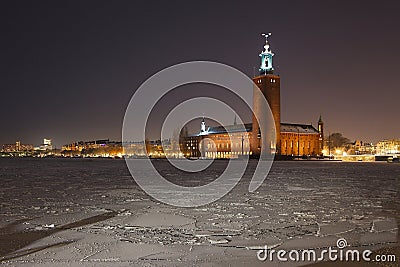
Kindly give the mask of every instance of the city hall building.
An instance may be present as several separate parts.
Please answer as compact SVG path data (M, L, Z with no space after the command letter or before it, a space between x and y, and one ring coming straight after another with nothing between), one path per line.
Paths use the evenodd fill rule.
M280 77L274 74L272 60L274 55L271 50L268 41L269 34L265 34L266 40L264 47L264 51L260 52L261 62L258 76L253 77L254 86L254 90L260 90L267 101L270 107L275 124L276 136L276 142L269 148L271 152L278 156L318 156L322 154L323 144L323 123L321 115L318 122L318 129L314 128L312 124L282 123L280 118L281 113L280 108ZM266 119L265 114L253 114L252 123L241 125L236 124L236 119L233 125L211 127L207 127L204 119L202 120L199 133L183 137L181 144L181 149L186 157L225 158L236 158L242 155L258 157L261 153L262 145L260 130L256 117L260 119ZM254 106L261 101L258 100L259 94L253 93L253 110L259 110Z

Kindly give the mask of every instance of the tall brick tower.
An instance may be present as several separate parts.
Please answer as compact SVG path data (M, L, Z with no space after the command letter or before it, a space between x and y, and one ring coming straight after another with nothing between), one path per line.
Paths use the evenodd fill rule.
M271 50L268 41L268 37L272 34L262 34L266 37L266 42L264 46L264 51L260 52L261 64L259 70L259 75L253 78L254 85L253 102L253 108L254 112L260 120L268 120L268 114L267 114L259 108L260 102L260 95L257 95L256 90L260 90L268 102L271 109L276 131L276 144L265 144L266 146L264 146L262 140L264 140L261 136L259 123L253 114L252 124L253 124L251 144L251 150L254 155L259 155L262 148L267 149L266 147L270 148L273 153L280 154L281 147L280 138L280 122L281 124L280 115L280 77L273 74L273 70L272 60L274 55Z

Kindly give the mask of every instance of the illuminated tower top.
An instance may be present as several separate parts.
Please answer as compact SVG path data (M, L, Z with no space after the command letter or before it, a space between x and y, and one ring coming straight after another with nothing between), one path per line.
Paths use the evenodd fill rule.
M262 36L264 36L266 41L264 47L264 51L261 52L259 56L261 57L261 63L259 71L260 71L260 74L267 74L271 73L272 74L274 69L273 68L272 60L274 55L271 50L268 41L268 37L271 36L271 33L265 34L263 32Z
M204 118L204 116L201 123L201 129L200 133L202 133L206 132L206 126Z

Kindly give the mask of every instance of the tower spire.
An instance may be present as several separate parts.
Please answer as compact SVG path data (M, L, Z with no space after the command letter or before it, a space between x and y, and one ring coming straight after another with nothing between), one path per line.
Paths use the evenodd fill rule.
M266 37L265 38L264 52L263 50L259 55L261 58L261 64L259 70L261 75L262 74L272 74L274 69L273 68L272 60L274 55L271 50L268 41L268 37L271 36L271 33L266 33L268 34L263 33L262 36Z
M322 116L321 113L319 119L318 124L319 140L319 149L318 154L322 155L322 152L324 144L324 124L322 120Z

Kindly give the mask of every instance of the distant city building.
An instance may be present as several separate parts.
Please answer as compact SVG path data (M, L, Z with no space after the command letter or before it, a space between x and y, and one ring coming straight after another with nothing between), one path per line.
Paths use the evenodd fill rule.
M52 141L53 140L49 139L44 138L43 141L43 142L38 148L38 150L48 151L53 149L52 142Z
M358 140L357 140L346 147L346 154L351 155L374 155L376 152L376 146L369 142L365 142Z
M379 155L389 155L400 154L400 139L392 139L390 140L383 140L377 143L376 148L376 154Z
M117 156L121 157L123 154L122 142L115 141L111 141L108 139L99 139L101 140L87 141L82 141L76 142L69 144L63 145L61 153L67 156L92 156L96 157L97 156L108 157Z
M267 34L264 49L260 54L261 60L260 71L259 75L253 78L254 86L254 90L260 90L268 102L270 107L275 124L276 134L276 143L262 145L264 139L260 133L260 128L256 117L262 120L267 120L266 114L262 113L261 108L258 107L262 101L257 93L253 93L253 109L256 116L253 115L252 123L241 125L236 124L227 126L210 127L207 129L204 119L201 123L199 134L188 135L185 139L182 147L184 155L188 157L232 158L242 155L251 155L257 157L261 154L261 149L272 152L279 156L321 156L324 139L323 141L323 122L320 116L317 130L312 125L302 124L281 123L280 104L280 77L273 74L273 67L272 60L274 55L271 50L267 39L270 34Z
M52 146L52 141L53 140L44 138L43 140L43 144L48 146Z
M17 140L15 144L4 144L2 147L2 152L8 152L6 153L13 152L31 152L35 149L34 148L32 144L21 144L21 142Z
M62 146L62 150L67 151L78 151L80 152L85 149L93 149L97 148L104 147L111 144L122 143L120 142L111 141L108 139L99 139L101 140L85 141L80 141L68 144Z
M133 142L125 143L123 144L124 154L127 155L132 156L136 156L143 157L147 155L145 142L141 141L139 142Z
M62 146L62 154L65 156L78 156L101 157L120 157L124 156L133 157L143 157L147 156L157 158L162 158L167 156L176 158L183 157L179 150L179 144L176 144L169 139L161 140L150 140L135 142L126 142L122 147L122 142L111 141L107 138L102 140L88 141L82 141L76 142Z

